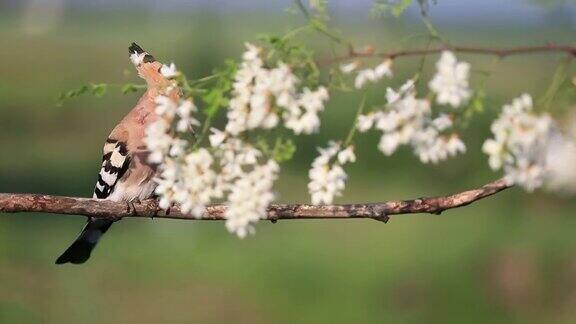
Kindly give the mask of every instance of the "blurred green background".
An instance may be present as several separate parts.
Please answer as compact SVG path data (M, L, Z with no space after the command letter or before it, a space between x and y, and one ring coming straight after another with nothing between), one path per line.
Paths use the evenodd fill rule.
M222 223L137 219L126 219L115 225L99 246L88 263L82 266L54 266L54 259L68 246L85 222L82 217L41 214L0 214L0 323L159 323L229 323L303 323L424 322L428 323L547 322L569 323L576 321L576 199L539 192L529 195L515 188L465 208L449 211L441 216L422 215L396 216L387 224L369 220L331 221L281 221L276 224L259 224L256 236L241 240L227 233ZM27 192L90 197L99 167L102 143L115 124L135 103L140 93L124 95L115 87L103 98L83 97L55 106L58 93L92 82L117 84L139 82L127 58L127 45L134 40L161 60L173 61L191 77L202 77L228 58L239 58L244 42L263 32L283 32L303 22L301 17L284 12L289 2L250 1L240 4L233 1L169 1L164 5L134 2L30 1L0 1L0 192ZM486 112L472 124L464 135L469 151L464 157L436 165L423 165L406 149L387 159L376 150L377 134L356 137L358 161L348 168L350 177L345 194L338 202L371 202L449 193L480 185L500 176L491 172L479 148L502 104L526 90L541 99L562 55L532 55L505 59L496 66L487 86ZM431 11L432 19L444 37L457 44L495 46L539 44L546 42L574 43L576 32L575 5L570 1L469 1L441 0ZM426 31L417 17L417 8L411 8L402 19L368 19L370 1L337 1L330 7L334 16L332 22L359 46L370 43L380 49L422 46L423 40L406 38ZM359 99L353 95L334 95L328 106L320 134L299 140L295 159L285 166L277 188L282 202L307 202L307 170L315 154L315 147L345 135ZM388 83L395 86L414 72L419 59L406 59L397 63L396 78ZM564 89L552 107L563 109L575 103L574 89ZM490 66L492 58L459 55L479 71ZM312 36L306 39L324 53L329 53L326 40ZM369 102L382 103L384 86L372 90ZM425 73L433 72L435 56L426 63ZM479 81L480 73L473 73L473 82Z

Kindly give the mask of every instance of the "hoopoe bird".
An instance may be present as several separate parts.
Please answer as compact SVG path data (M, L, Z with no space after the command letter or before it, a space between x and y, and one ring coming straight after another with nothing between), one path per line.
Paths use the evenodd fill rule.
M155 99L160 95L166 95L177 101L179 92L174 82L164 77L161 73L162 64L136 44L132 43L129 48L130 58L136 67L139 76L147 82L147 90L139 100L135 107L129 112L111 132L104 145L102 163L94 191L93 198L110 200L117 202L126 202L129 206L134 202L153 197L156 185L153 179L156 172L156 166L147 162L148 153L144 141L146 127L161 118L155 111L156 106ZM102 236L113 225L114 220L94 218L91 217L77 238L56 261L56 265L67 263L80 264L89 259L92 251Z

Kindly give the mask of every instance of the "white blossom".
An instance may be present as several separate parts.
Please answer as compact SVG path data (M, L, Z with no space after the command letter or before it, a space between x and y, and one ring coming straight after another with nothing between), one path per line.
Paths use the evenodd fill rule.
M223 143L227 136L227 134L226 133L215 128L210 128L211 133L212 133L209 137L209 141L211 146L213 147L217 147L221 144Z
M377 116L376 114L371 112L365 115L359 115L358 118L356 128L361 132L365 132L372 128L374 123Z
M349 63L341 65L340 68L341 72L345 73L343 74L348 74L352 72L357 69L359 65L358 61L354 61Z
M398 91L395 90L389 87L386 90L386 100L388 104L393 104L400 99L405 95L414 91L415 83L414 79L409 79L400 87Z
M242 57L244 61L252 62L260 60L259 56L262 49L250 43L245 43L245 46L248 50L244 52L243 57Z
M396 150L401 143L399 133L386 133L388 134L383 134L380 139L378 146L378 148L381 152L387 156L392 155Z
M159 207L163 209L167 209L173 204L174 200L174 192L177 188L176 189L176 184L181 171L180 171L182 164L171 158L166 158L163 162L159 171L159 175L154 179L158 186L155 188L155 192L159 197Z
M179 75L179 73L174 63L169 64L171 65L162 65L160 72L165 78L170 79L175 77Z
M391 67L392 67L392 62L394 62L390 59L388 59L376 66L374 69L375 74L378 80L384 77L386 77L391 78L393 75Z
M183 100L177 108L176 113L179 118L176 124L176 130L179 132L186 132L192 129L193 126L199 126L200 122L192 116L192 112L197 112L197 108L191 100Z
M355 88L359 89L363 88L366 83L370 82L374 83L380 80L384 77L392 77L392 72L391 68L392 64L392 60L388 59L387 60L378 65L374 69L369 68L358 71L355 80Z
M354 147L352 146L348 146L347 148L339 152L337 156L339 163L343 165L349 162L352 163L356 161L356 157L354 153Z
M506 151L506 143L503 141L499 141L492 139L487 139L484 143L482 147L483 152L489 156L489 165L492 170L497 170L501 169L505 162L509 163L513 162L513 158L511 154Z
M435 128L439 131L443 131L448 129L452 127L453 125L452 119L451 119L449 115L446 114L442 114L435 118L432 122Z
M178 138L177 138L172 139L172 140L169 152L169 155L173 157L177 157L181 156L185 153L185 149L187 148L188 141Z
M172 118L176 113L176 111L178 107L177 103L171 98L167 96L161 95L160 95L155 98L155 102L157 105L155 110L156 114L163 117Z
M359 89L363 88L366 83L369 82L376 82L377 78L375 73L373 69L363 69L365 70L360 70L357 74L355 79L355 83L354 83L356 88Z
M453 134L449 136L438 136L438 135L422 138L414 144L416 153L419 157L422 163L437 163L449 157L457 155L457 154L466 152L466 146L456 134Z
M449 51L444 51L441 56L440 60L436 63L437 72L429 84L430 89L437 95L436 98L437 103L442 104L448 104L455 108L459 107L470 99L472 92L469 88L469 82L468 80L470 67L469 63L463 62L458 62L453 53Z

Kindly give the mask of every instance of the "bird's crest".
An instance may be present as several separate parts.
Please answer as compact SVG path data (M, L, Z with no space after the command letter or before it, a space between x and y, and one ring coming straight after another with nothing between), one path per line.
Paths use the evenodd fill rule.
M143 63L152 63L156 61L154 57L141 48L139 45L133 42L129 47L129 56L133 64L138 67L139 66Z
M135 66L138 72L138 75L146 81L149 88L156 88L163 89L174 83L163 76L160 71L163 65L163 64L159 62L150 54L137 44L133 42L129 47L129 57L131 61Z

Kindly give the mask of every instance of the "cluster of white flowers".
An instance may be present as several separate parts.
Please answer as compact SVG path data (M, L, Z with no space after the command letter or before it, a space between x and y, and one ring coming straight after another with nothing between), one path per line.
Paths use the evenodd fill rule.
M429 83L429 87L436 95L436 102L439 104L448 104L455 108L457 108L464 104L470 99L472 92L469 87L469 76L470 64L465 62L458 62L453 53L449 51L444 51L441 56L440 60L436 64L437 70L436 74Z
M174 63L169 64L171 65L164 65L160 68L160 72L165 78L170 79L171 79L179 75L179 72L176 67Z
M226 199L229 207L224 215L227 219L226 226L229 231L243 237L254 231L253 224L265 215L266 207L275 198L271 187L279 171L278 165L272 159L260 164L262 153L255 148L234 137L230 137L214 128L210 138L211 148L201 148L187 153L185 149L188 142L179 136L188 134L192 127L200 124L192 115L198 110L190 100L176 100L170 95L156 97L156 114L160 117L146 129L145 142L150 152L149 161L159 165L159 176L155 179L158 185L155 191L160 197L160 207L165 209L177 203L184 213L189 213L197 217L201 217L207 205L215 200Z
M263 161L263 154L259 150L237 138L229 138L218 146L213 154L219 162L219 170L213 189L215 198L227 197L226 226L229 231L236 234L241 238L254 232L253 226L258 220L266 215L266 207L274 200L273 185L279 172L279 165L271 159Z
M243 60L234 80L233 89L233 94L227 114L228 120L225 131L235 137L245 131L257 128L270 129L276 127L282 118L284 125L298 134L302 133L309 134L318 130L320 123L318 115L324 108L324 104L328 97L327 88L321 87L314 91L306 88L299 94L297 87L300 81L292 72L289 66L281 62L274 68L266 68L260 55L262 50L258 47L251 44L246 44L247 50L243 55Z
M219 192L231 191L231 184L235 182L238 178L242 178L246 173L246 172L254 167L262 157L262 153L254 147L237 138L230 138L214 149L214 156L219 160L220 168L219 177L218 181Z
M164 162L160 170L160 175L156 180L158 184L155 192L160 196L160 207L165 209L176 203L180 205L182 212L191 214L197 217L202 216L205 206L210 203L215 192L214 184L216 179L216 174L212 169L212 165L214 161L210 153L205 149L201 148L178 159L169 157Z
M413 80L410 80L397 91L388 88L386 96L388 104L386 109L359 116L357 127L359 131L364 132L374 127L382 133L378 148L387 156L392 155L400 145L411 145L415 153L423 163L436 163L456 154L465 152L466 147L457 134L446 134L452 126L452 120L448 115L442 114L433 119L429 100L416 98Z
M267 68L261 56L261 48L246 43L247 49L243 55L241 65L234 78L232 96L227 113L227 123L223 132L213 127L209 136L210 147L186 153L186 141L180 138L178 134L188 132L191 126L200 124L191 114L197 110L191 101L174 102L170 96L160 96L156 99L157 105L156 112L161 118L147 128L146 143L150 151L150 161L160 164L156 193L160 196L162 209L178 203L183 211L200 217L206 205L215 200L226 200L229 207L225 213L227 229L241 237L254 232L254 222L265 216L266 208L275 198L272 187L280 168L275 161L266 159L259 150L240 139L240 135L247 131L259 128L266 129L274 128L281 123L296 134L309 134L318 130L320 123L319 115L329 97L326 88L320 87L314 91L307 88L298 89L299 81L289 66L281 62L275 68ZM173 63L161 67L160 73L169 80L180 74Z
M547 115L538 116L532 112L533 105L531 95L524 94L518 98L514 99L512 103L504 106L501 115L493 123L491 128L494 138L486 140L483 146L483 150L489 157L489 165L494 170L504 169L507 179L510 183L520 185L530 192L543 185L546 178L547 168L546 159L548 146L553 135L557 130L551 118Z
M316 157L309 172L310 181L308 187L313 204L331 204L335 196L340 196L345 187L347 176L342 166L350 162L355 162L356 158L354 151L353 146L349 146L342 150L340 144L332 141L330 141L327 148L318 148L320 155Z
M261 218L265 216L267 206L273 201L275 196L272 188L279 172L279 166L274 160L268 160L261 163L262 155L260 151L237 138L229 138L216 147L209 149L202 148L176 157L166 156L160 166L160 173L156 180L158 184L156 191L160 198L160 207L165 209L174 204L179 204L182 212L191 214L197 217L201 217L206 206L211 202L222 199L226 199L228 207L225 213L227 229L242 238L255 231L253 225Z
M310 134L315 132L319 129L320 125L319 113L324 110L324 104L329 98L328 92L325 87L320 87L315 91L310 91L307 87L299 97L297 101L291 101L295 98L287 97L277 100L279 100L278 104L286 108L285 114L283 114L285 125L289 129L293 130L295 134Z
M198 110L191 100L175 99L170 93L161 95L155 98L156 106L155 112L159 118L147 127L144 140L149 152L148 161L158 165L159 174L155 180L158 185L155 191L160 197L160 208L167 208L176 203L180 204L183 211L199 216L202 212L205 205L210 202L211 186L215 175L210 169L213 161L208 151L204 149L188 153L186 151L188 141L180 136L186 136L189 131L193 131L192 126L196 126L200 123L191 115Z
M390 59L386 59L386 60L376 66L377 67L371 68L363 69L357 72L354 84L357 89L363 88L368 82L375 83L385 77L391 78L393 74L391 69L393 61ZM354 61L340 66L340 70L344 73L347 74L351 73L361 65L358 61Z
M228 202L229 206L225 213L226 220L226 227L231 233L235 233L242 239L245 235L254 233L254 224L262 217L266 214L267 207L275 198L273 191L273 185L279 171L279 166L274 160L268 160L267 163L260 165L255 165L252 171L248 172L233 183L231 191L228 195Z
M433 125L426 128L422 131L417 133L413 143L414 151L419 157L422 163L437 163L455 155L466 152L466 146L457 134L453 133L449 135L443 136L438 135L443 130L438 127L439 121L446 119L451 120L446 115L438 117L432 121Z
M247 50L243 53L241 65L234 78L231 98L227 112L227 123L223 130L211 127L208 148L189 149L185 137L199 122L193 116L197 109L191 100L176 99L170 93L176 90L176 80L167 93L156 98L156 114L160 117L146 129L145 142L150 152L149 161L159 165L156 192L160 198L160 207L165 209L177 203L183 212L200 218L208 204L224 200L228 206L224 214L228 231L242 238L255 232L254 224L266 215L267 206L275 199L273 185L280 171L279 165L245 140L245 132L256 129L271 129L282 125L297 134L311 134L320 128L320 115L329 96L325 87L319 87L315 90L299 86L300 82L289 66L281 62L274 67L267 67L262 57L262 48L246 43ZM397 90L386 88L386 107L358 117L356 127L361 133L375 128L382 134L377 148L387 156L392 155L402 145L410 146L422 163L436 163L466 151L466 146L454 129L455 110L468 102L472 95L468 81L470 64L458 61L451 52L445 51L437 64L437 72L428 85L434 96L436 103L453 107L441 107L449 113L433 113L431 99L417 98L414 80L409 80ZM560 133L549 116L532 113L532 98L528 95L523 95L503 107L503 112L491 127L494 138L484 141L483 150L488 155L490 167L495 170L503 169L508 181L531 191L546 183L553 189L576 192L576 141ZM313 204L331 204L344 190L348 178L343 165L355 162L354 146L331 141L326 148L318 148L319 154L314 160L309 171L308 189ZM359 89L370 83L392 75L392 60L388 59L375 67L356 72L355 87ZM168 80L181 75L173 63L161 66L160 73ZM341 72L348 74L357 70L361 64L356 61L340 66ZM135 53L130 56L134 64L139 64L144 57Z
M158 120L147 127L145 137L145 142L150 153L148 159L149 162L154 163L162 163L170 150L170 149L174 143L174 139L169 135L170 125L169 121L163 120Z
M145 142L150 152L149 161L153 163L162 163L167 156L178 157L184 153L186 147L187 141L171 134L172 128L172 122L176 120L176 132L185 133L192 130L192 126L196 126L200 123L191 115L198 110L191 100L182 100L176 102L168 96L161 95L156 98L156 112L160 117L158 120L150 124L146 130L145 138Z

